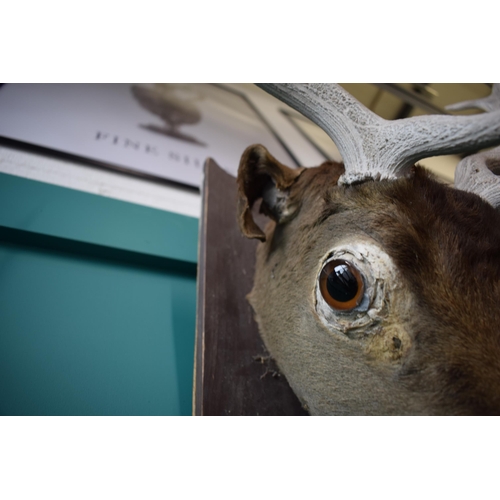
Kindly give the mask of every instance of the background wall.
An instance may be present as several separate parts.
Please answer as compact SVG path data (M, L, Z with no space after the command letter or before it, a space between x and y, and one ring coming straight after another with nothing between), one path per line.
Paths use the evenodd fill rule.
M191 398L196 302L197 219L5 174L0 174L0 415L191 415Z

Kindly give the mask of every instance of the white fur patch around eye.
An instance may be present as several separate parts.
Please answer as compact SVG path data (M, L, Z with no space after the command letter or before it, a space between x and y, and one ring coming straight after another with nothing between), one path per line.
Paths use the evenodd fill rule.
M331 331L338 334L355 333L357 329L362 334L371 334L375 333L380 322L387 314L390 301L394 291L401 286L399 274L391 258L378 246L367 238L351 243L344 241L331 248L321 261L316 276L316 281L314 293L314 302L316 313L323 324ZM324 267L330 260L340 259L352 264L361 274L364 284L364 295L359 305L348 311L338 311L329 306L323 297L320 288L320 273Z

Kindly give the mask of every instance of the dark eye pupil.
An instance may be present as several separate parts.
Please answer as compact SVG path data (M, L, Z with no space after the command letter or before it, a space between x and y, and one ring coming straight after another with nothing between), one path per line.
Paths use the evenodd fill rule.
M358 291L358 281L347 265L342 263L339 263L334 267L332 272L328 275L327 282L327 288L328 292L332 298L340 302L347 302L353 299L356 295Z

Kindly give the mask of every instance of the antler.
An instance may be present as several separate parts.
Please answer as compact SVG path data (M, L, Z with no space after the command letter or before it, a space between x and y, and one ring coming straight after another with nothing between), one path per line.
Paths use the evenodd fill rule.
M350 184L364 181L368 179L393 179L406 175L415 162L426 157L474 150L500 144L500 109L483 115L463 116L435 115L420 116L391 121L384 120L365 107L337 84L257 84L262 88L305 115L322 128L333 140L341 153L345 167L345 172L339 180L339 184Z
M494 84L490 95L481 99L471 100L461 102L446 106L445 110L456 111L475 108L483 110L487 112L494 111L500 109L500 84Z
M500 179L492 170L500 168L500 146L491 150L473 155L465 158L457 166L455 172L455 188L474 193L480 196L486 201L496 208L500 208ZM500 84L494 84L491 94L485 98L467 101L447 106L447 110L461 110L473 108L481 109L492 114L500 110Z

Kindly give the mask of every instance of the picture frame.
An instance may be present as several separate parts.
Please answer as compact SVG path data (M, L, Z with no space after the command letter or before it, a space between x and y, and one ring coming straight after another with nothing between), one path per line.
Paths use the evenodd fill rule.
M0 87L0 144L34 151L164 182L178 184L198 190L201 184L204 161L210 156L230 174L236 176L240 156L249 144L260 143L273 150L280 161L298 166L297 158L266 120L245 93L225 85L208 84L6 84Z

